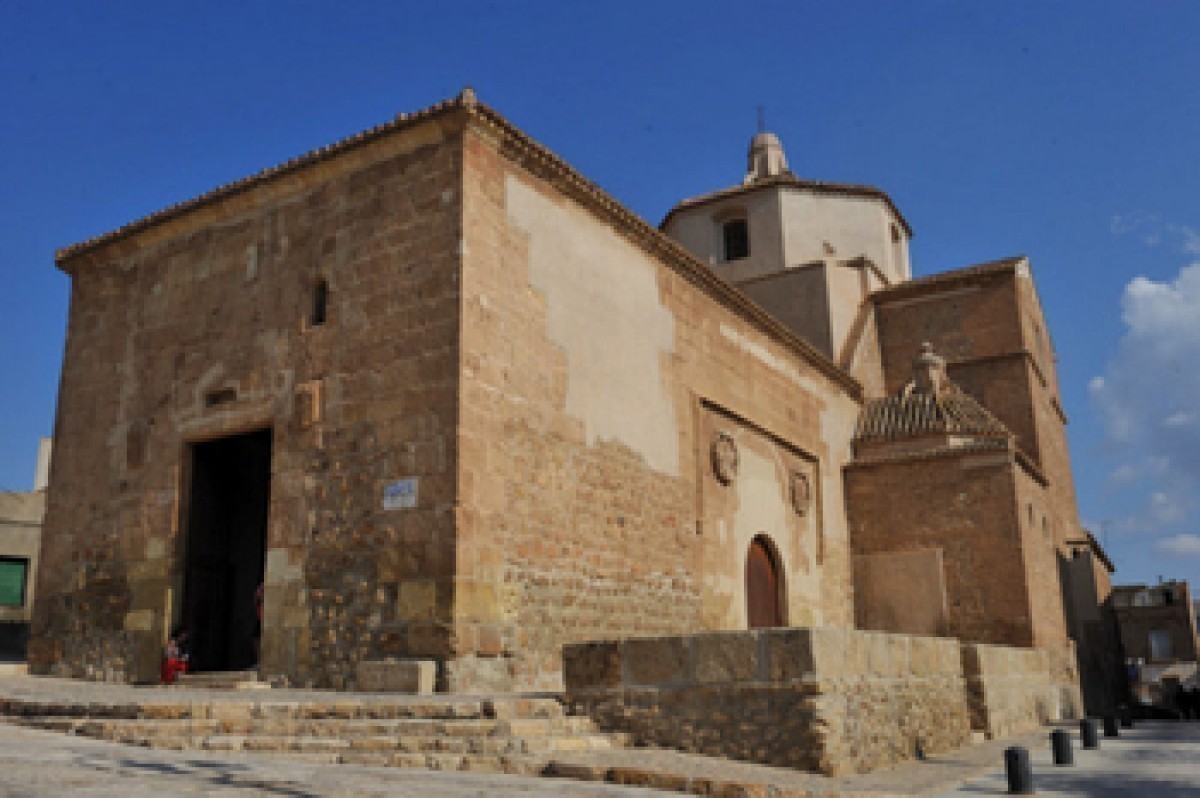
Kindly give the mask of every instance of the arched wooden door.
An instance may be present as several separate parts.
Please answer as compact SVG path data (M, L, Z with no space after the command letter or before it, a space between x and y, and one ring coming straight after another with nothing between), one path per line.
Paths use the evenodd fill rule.
M783 618L780 597L780 577L776 558L766 540L757 536L751 543L748 552L745 571L748 626L750 629L783 626Z

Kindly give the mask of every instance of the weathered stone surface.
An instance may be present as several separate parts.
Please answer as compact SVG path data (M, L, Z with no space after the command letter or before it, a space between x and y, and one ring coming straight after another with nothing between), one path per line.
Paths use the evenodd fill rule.
M617 643L567 645L564 656L572 663L567 699L575 709L585 711L605 728L629 732L640 742L691 752L835 774L867 771L914 756L918 745L930 754L963 745L971 738L967 694L957 641L830 629L787 629L688 636L675 639L629 640ZM664 667L653 672L659 683L631 677L636 658L652 655L657 663L666 651L673 666L680 652L691 652L692 669L681 676L678 670ZM626 677L613 685L617 663Z
M402 659L361 661L357 664L356 685L358 690L366 692L388 692L416 694L430 694L434 692L438 665L432 660Z

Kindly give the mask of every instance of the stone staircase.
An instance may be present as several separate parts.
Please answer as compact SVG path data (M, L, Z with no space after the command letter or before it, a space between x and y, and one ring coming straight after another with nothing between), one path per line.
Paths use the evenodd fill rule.
M186 673L178 676L175 687L187 689L226 690L266 689L273 687L271 683L261 679L257 670L245 670L243 671L227 671L196 673Z
M167 699L133 703L86 703L0 698L0 719L20 725L150 748L283 754L320 762L540 775L557 753L613 750L629 743L625 735L598 732L590 718L566 715L559 701L550 697L428 698L332 695L327 698L299 700L260 698L242 700L227 696L175 701ZM160 692L159 696L178 693L173 689Z

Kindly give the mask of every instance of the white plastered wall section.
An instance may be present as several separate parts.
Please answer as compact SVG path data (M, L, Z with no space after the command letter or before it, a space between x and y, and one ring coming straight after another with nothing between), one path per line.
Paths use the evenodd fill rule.
M674 351L674 318L660 300L655 264L642 252L610 228L592 222L582 210L554 203L511 175L506 180L506 206L512 223L529 234L529 283L546 298L547 336L566 353L568 373L566 413L584 423L589 446L601 440L616 440L642 455L651 468L674 477L680 475L679 426L674 403L663 369L663 359Z
M828 195L795 189L782 189L780 201L784 262L787 267L823 259L846 260L859 257L868 257L894 283L910 279L907 235L886 204L880 199L839 194ZM893 242L891 229L894 224L900 237L900 242Z
M704 574L706 624L717 630L747 629L746 561L753 541L760 536L768 540L779 570L779 588L785 626L822 626L824 615L821 591L822 519L823 515L817 461L786 449L761 432L720 414L711 414L705 427L732 435L739 454L737 476L726 486L708 474L703 479L705 499L705 533L708 543ZM801 515L791 500L791 478L797 472L809 479L811 502Z

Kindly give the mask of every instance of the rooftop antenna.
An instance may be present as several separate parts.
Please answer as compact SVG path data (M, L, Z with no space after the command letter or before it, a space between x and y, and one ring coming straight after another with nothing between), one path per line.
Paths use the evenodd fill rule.
M765 113L765 109L764 105L760 104L757 107L757 132L762 133L766 132Z

